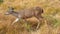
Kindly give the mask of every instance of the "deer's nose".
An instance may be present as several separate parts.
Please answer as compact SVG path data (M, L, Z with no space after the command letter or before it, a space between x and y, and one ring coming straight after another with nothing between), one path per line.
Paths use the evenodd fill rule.
M6 11L5 15L9 15L8 11L7 13Z

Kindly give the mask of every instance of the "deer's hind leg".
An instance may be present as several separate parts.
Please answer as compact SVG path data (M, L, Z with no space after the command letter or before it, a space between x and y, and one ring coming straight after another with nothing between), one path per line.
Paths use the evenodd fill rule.
M38 23L36 29L37 31L39 29L42 24L42 19L43 21L42 17L43 18L42 16L36 16L37 20L38 18Z

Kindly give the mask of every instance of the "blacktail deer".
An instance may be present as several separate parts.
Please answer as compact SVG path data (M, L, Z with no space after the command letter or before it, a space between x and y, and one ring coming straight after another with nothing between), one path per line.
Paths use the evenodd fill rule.
M41 14L43 13L43 9L39 7L33 7L28 9L24 9L19 11L16 11L15 13L14 8L10 7L9 10L4 14L9 15L10 14L16 17L17 17L15 21L13 21L12 25L18 21L20 19L25 19L30 18L34 16L35 17L40 21L37 26L36 28L38 29L39 25L40 26L42 19L43 18Z

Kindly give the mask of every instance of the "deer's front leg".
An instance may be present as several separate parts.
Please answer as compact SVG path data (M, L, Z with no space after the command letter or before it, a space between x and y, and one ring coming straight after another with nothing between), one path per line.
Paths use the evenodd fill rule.
M18 20L19 22L19 18L17 18L13 21L12 25L16 23Z
M16 19L13 21L12 26L14 24L21 19L21 15L18 15Z

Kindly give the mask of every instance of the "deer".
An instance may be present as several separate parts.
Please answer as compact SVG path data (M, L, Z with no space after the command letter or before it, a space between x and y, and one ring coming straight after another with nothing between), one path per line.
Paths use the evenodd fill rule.
M43 17L42 18L43 9L42 8L37 6L37 7L28 8L17 11L16 10L15 12L13 7L9 7L9 9L10 10L6 11L5 15L12 15L16 17L17 18L13 21L12 25L18 21L19 19L23 19L27 20L25 19L30 18L34 16L35 17L40 21L38 22L41 22ZM37 27L35 28L38 29L41 23L38 23Z

